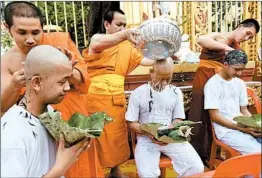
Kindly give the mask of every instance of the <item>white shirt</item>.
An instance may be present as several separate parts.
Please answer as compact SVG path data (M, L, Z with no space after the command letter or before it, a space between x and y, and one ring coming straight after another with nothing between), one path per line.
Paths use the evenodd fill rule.
M180 89L172 85L168 85L163 91L159 92L155 91L149 84L144 84L133 91L131 95L130 95L128 107L125 117L127 121L133 122L137 121L140 123L159 123L167 125L171 124L174 119L178 118L185 119L184 107L183 100L183 95ZM138 136L138 140L141 138L144 136Z
M5 113L1 119L1 177L41 177L49 171L53 166L55 162L56 156L56 146L55 142L48 132L38 119L20 106L15 105Z
M244 81L238 78L234 78L229 81L228 81L224 79L218 74L215 75L209 79L204 88L204 98L205 96L204 104L204 108L207 109L218 109L220 114L226 118L227 119L233 122L233 118L237 116L241 116L242 114L240 111L240 106L247 106L248 102L247 91ZM230 129L222 126L215 123L213 123L216 135L218 139L221 139Z

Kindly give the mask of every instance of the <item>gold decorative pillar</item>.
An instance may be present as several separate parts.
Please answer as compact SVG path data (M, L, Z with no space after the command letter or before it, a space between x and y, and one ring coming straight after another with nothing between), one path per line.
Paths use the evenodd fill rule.
M249 59L249 61L257 61L258 59L258 49L261 48L261 30L256 36L256 37L251 40L248 41L243 43L242 48L247 54ZM244 13L243 20L250 18L253 18L259 21L259 22L261 26L261 2L244 2Z
M183 32L184 34L188 34L189 36L190 44L191 50L192 48L194 43L192 41L193 34L192 31L192 9L191 5L192 7L192 2L184 2L186 1L182 2L182 14L183 22L186 22L183 25Z
M192 49L195 51L199 52L201 49L201 48L196 42L198 37L200 36L208 33L208 7L209 2L192 2L193 13L193 17L192 22L193 28L192 33L193 31L193 38L192 42L194 45Z

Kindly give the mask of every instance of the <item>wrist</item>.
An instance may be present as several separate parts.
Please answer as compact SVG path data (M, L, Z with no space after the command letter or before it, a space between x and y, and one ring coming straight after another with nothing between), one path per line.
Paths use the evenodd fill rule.
M46 173L44 177L55 177L59 178L62 177L65 172L65 170L60 166L56 164L55 164L47 174Z

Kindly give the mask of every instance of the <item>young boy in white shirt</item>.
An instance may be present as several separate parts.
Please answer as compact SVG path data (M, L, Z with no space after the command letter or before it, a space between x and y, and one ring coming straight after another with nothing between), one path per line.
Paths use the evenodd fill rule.
M43 125L42 125L37 116L47 111L48 104L55 104L61 102L69 88L68 78L72 75L72 65L68 58L56 48L46 45L41 45L31 49L26 58L25 67L24 67L26 86L26 92L22 99L19 102L19 104L12 107L5 113L1 119L1 177L61 177L70 166L75 162L82 151L86 148L89 143L86 139L69 148L65 148L63 136L60 140L58 150L54 140Z
M261 133L251 128L246 128L238 126L234 121L233 123L233 118L237 116L245 116L249 117L251 114L247 108L248 100L247 93L247 89L244 81L238 78L241 73L245 67L248 61L247 56L243 51L239 50L233 50L225 56L224 68L220 72L209 79L204 88L204 106L209 112L212 123L214 127L215 132L217 139L228 145L238 151L242 154L261 152L261 145L256 139L256 137L261 137Z
M161 152L172 159L173 167L179 176L186 176L204 172L204 167L202 161L194 149L189 142L165 144L154 139L152 135L143 132L140 128L140 123L159 123L171 126L171 124L185 119L183 100L183 95L180 89L170 84L173 72L173 63L172 59L168 58L164 60L157 61L150 72L152 81L139 87L133 91L129 99L128 109L126 113L126 120L128 121L128 125L130 129L138 134L137 139L137 143L135 151L135 159L139 176L142 177L158 177L160 174L159 163Z

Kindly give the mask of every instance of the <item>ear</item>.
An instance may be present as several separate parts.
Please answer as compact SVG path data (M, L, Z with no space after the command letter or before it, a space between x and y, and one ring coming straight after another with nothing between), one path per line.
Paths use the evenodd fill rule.
M228 67L228 63L226 62L224 62L224 66L227 67Z
M30 83L31 87L35 90L33 91L39 92L40 91L43 84L42 82L42 78L38 75L36 75L32 77Z
M5 22L3 24L5 28L12 37L12 35L10 30L11 26L10 28L9 25Z
M104 21L104 26L106 30L108 30L110 26L110 23L108 21Z

